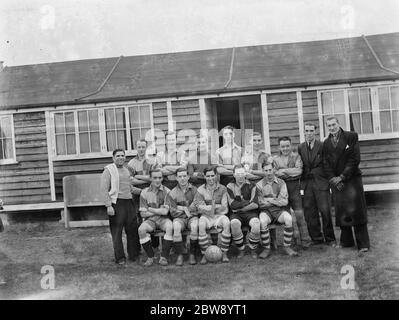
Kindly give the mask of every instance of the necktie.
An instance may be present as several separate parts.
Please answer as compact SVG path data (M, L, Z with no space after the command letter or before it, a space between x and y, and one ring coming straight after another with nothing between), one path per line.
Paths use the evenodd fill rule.
M334 134L333 137L333 143L334 147L336 147L338 142L338 134Z

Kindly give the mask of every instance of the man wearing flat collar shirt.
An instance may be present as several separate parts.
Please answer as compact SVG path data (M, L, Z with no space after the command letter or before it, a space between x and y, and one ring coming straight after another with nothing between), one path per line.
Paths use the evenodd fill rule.
M230 126L227 126L222 129L223 139L224 143L223 146L216 150L216 155L218 159L218 166L217 170L220 177L220 183L225 186L229 183L234 181L233 173L233 169L235 165L240 165L242 156L242 148L237 145L234 141L234 127Z
M305 218L308 226L310 236L315 244L324 243L335 247L335 238L330 209L330 202L329 183L325 176L323 168L322 151L323 143L315 139L316 125L312 123L305 123L304 128L306 141L298 146L298 152L301 157L303 164L303 172L301 178L301 190L304 190L304 197L303 202ZM321 215L323 228L323 233L320 223L319 211Z

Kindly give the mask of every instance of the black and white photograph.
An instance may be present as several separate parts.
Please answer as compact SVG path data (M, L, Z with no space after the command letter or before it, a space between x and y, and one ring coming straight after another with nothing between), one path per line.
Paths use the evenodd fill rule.
M146 300L134 307L149 319L219 316L242 317L254 314L249 301L292 300L399 300L399 2L395 0L280 1L272 0L3 0L0 6L0 300Z

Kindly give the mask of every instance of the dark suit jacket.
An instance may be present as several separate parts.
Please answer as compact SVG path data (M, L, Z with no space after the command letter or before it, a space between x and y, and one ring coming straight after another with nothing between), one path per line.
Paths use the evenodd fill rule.
M310 154L308 149L306 141L298 146L298 152L301 157L303 164L303 171L301 179L301 187L304 191L309 180L309 174L313 174L314 181L320 190L329 190L329 183L324 172L323 167L323 158L322 153L323 143L317 140L315 140L313 148Z
M358 134L354 132L343 131L341 128L341 135L336 148L333 147L331 134L324 142L322 151L323 155L323 165L326 176L328 180L333 177L342 175L344 182L351 179L352 177L361 175L361 172L359 168L360 160L360 150L358 138Z

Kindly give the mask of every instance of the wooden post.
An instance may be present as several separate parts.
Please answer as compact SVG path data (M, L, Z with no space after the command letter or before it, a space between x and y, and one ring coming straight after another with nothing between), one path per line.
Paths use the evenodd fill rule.
M168 131L174 131L173 117L172 108L172 103L169 99L168 101L166 101L167 110L168 124Z
M296 93L297 99L297 109L298 115L299 129L300 143L301 143L305 142L304 129L304 123L303 110L302 99L302 95L301 91L297 91Z
M53 133L52 132L52 118L49 111L46 111L45 114L46 129L47 145L48 155L49 177L51 198L52 202L56 200L55 188L54 171L53 163L54 145L52 142L52 137L54 137Z
M199 104L200 116L201 129L206 129L206 109L205 100L204 98L200 98L199 100Z
M261 103L262 117L263 137L264 142L265 146L265 151L269 154L271 154L270 140L269 133L269 124L268 117L267 102L267 98L266 93L262 93L261 96Z

